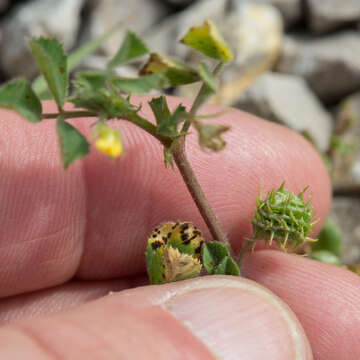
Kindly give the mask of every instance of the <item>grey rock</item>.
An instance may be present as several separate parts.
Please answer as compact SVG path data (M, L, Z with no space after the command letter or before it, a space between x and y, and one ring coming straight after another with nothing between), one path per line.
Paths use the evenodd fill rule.
M149 30L153 26L165 18L168 10L166 6L157 0L109 0L103 1L99 0L95 0L92 13L90 17L89 36L93 38L100 36L109 30L114 26L118 24L122 24L122 28L107 41L103 44L102 48L106 55L112 56L117 52L124 37L126 30L131 30L143 37Z
M198 0L163 0L163 2L172 6L180 7L187 6L196 2Z
M71 0L32 0L16 7L13 12L9 14L1 25L0 61L0 65L4 73L10 77L21 75L30 77L36 74L37 70L26 43L26 38L40 36L55 37L64 44L65 49L71 48L75 43L80 22L80 13L84 0L79 0L75 1Z
M283 18L285 26L289 27L299 22L302 17L302 9L301 0L253 0L250 2L255 3L271 5L277 8L280 12ZM238 7L243 2L246 0L230 0L231 6L234 8Z
M277 71L289 74L293 74L301 76L305 78L312 89L323 101L328 102L337 101L360 88L360 31L346 31L324 37L316 38L312 38L296 36L286 36L285 38L281 56L277 66Z
M251 87L239 96L236 106L241 109L262 117L285 125L299 132L307 132L314 141L317 147L323 151L328 148L332 126L331 117L322 106L316 97L307 86L304 80L296 76L273 73L266 73L258 78Z
M332 169L332 179L335 189L340 188L344 191L345 189L360 188L360 104L360 92L350 96L342 102L337 118L335 130L339 137L342 147L337 150L334 149Z
M333 220L338 225L342 232L343 252L341 259L345 264L349 264L360 263L360 198L352 197L335 197L333 200L330 215Z
M186 47L178 43L178 41L186 32L189 28L195 25L199 25L207 19L214 20L218 19L221 22L225 13L227 4L227 0L201 0L196 2L181 12L166 18L156 26L144 35L144 39L151 49L155 52L171 55L175 55L184 58L188 51Z
M360 0L306 0L306 2L308 13L309 26L312 31L316 33L322 33L336 28L347 23L360 20Z

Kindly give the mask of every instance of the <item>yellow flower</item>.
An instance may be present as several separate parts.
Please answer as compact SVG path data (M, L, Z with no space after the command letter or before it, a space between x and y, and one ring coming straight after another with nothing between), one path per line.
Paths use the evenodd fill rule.
M95 146L97 150L113 158L115 158L121 155L123 151L123 148L121 140L121 134L119 131L112 129L106 125L101 123L96 126L95 131L97 138L95 142Z

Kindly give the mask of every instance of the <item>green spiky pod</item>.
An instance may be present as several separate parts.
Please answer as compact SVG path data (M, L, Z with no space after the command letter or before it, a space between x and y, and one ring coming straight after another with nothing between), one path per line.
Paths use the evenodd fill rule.
M202 245L204 241L200 231L192 223L186 222L167 222L156 228L149 238L146 253L146 258L147 268L151 284L159 284L191 278L196 276L200 273L202 266L200 260Z
M261 193L256 201L256 208L254 217L251 221L253 228L253 237L251 240L255 243L259 240L264 240L270 247L274 240L282 250L287 251L289 248L291 252L300 245L308 241L312 242L317 240L307 236L312 230L313 225L318 221L310 222L314 216L314 212L311 206L311 196L306 203L303 197L307 187L297 195L292 192L284 189L284 182L279 189L270 191L263 201Z

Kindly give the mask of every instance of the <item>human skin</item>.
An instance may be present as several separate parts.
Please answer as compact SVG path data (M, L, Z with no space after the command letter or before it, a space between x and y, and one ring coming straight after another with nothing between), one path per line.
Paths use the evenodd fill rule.
M86 158L73 164L66 173L61 166L54 121L49 119L39 124L28 124L12 111L0 110L0 116L0 338L0 359L216 359L312 359L329 359L360 359L360 282L358 277L347 270L272 250L259 250L245 257L243 273L247 278L209 276L161 286L139 286L146 284L144 254L147 237L159 223L169 220L190 220L202 229L206 238L210 236L178 173L164 168L161 147L157 141L140 129L124 121L110 122L123 133L125 154L114 162L94 151ZM315 227L317 232L326 218L330 204L330 183L321 159L311 145L299 135L285 128L233 109L228 109L214 120L231 126L231 130L223 136L229 142L222 152L215 154L199 151L195 133L188 137L186 151L205 193L219 218L235 250L239 250L243 241L251 232L249 221L253 214L256 196L261 185L264 192L277 187L285 180L287 189L298 192L309 184L319 224ZM72 122L80 131L89 137L94 119L77 119ZM144 97L134 97L135 103L143 102L143 115L152 119ZM201 109L204 114L220 112L221 108L210 106ZM44 103L44 112L56 112L54 103ZM173 109L181 100L169 97L170 104Z

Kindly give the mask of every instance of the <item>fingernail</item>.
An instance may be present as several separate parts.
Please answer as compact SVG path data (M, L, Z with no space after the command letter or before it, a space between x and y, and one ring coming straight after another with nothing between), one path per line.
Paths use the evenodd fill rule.
M198 279L199 285L187 289L171 297L163 304L174 316L180 320L208 347L215 357L222 359L273 359L312 359L310 347L299 322L288 307L282 301L265 289L250 281L243 279L229 280L229 277L213 277Z

